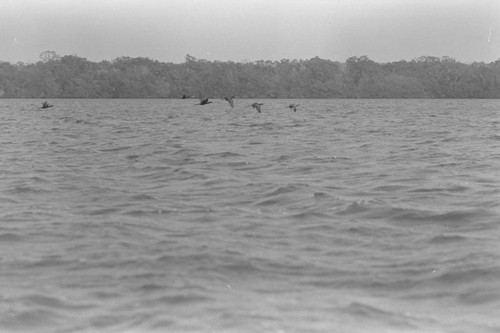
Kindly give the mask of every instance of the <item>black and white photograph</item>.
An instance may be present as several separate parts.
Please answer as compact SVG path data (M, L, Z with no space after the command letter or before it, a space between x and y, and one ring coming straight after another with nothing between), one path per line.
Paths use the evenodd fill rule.
M0 333L500 333L500 0L0 0Z

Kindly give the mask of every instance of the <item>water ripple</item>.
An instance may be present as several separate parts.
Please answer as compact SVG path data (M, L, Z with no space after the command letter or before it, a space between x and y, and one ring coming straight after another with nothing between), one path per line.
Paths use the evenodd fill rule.
M236 107L230 111L215 102L206 108L197 108L182 100L57 100L57 107L47 112L32 112L33 101L2 99L0 132L2 167L0 174L0 282L4 290L0 298L0 332L209 332L438 332L442 333L495 332L499 330L500 235L498 225L500 210L500 166L497 101L413 100L302 100L300 112L289 113L287 100L266 100L266 111L259 114Z

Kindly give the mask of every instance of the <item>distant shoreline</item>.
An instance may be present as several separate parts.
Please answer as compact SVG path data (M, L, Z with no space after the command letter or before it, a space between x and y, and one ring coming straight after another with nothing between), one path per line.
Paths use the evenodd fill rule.
M186 55L185 62L178 64L161 62L147 58L120 57L110 61L93 62L75 55L61 56L52 51L45 51L40 56L40 61L31 64L0 62L0 98L31 98L48 99L67 98L100 99L123 99L180 98L184 94L201 98L222 98L229 95L238 98L296 99L500 99L500 59L494 62L465 64L448 57L423 56L409 61L404 60L387 63L378 63L365 56L348 58L345 62L333 61L317 57L306 60L255 61L251 62L209 61Z

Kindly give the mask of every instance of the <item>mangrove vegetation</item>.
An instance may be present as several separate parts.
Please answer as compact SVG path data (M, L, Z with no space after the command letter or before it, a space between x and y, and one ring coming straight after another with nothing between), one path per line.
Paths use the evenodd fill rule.
M216 98L235 95L239 98L500 98L500 59L490 63L479 62L466 64L449 57L424 56L408 61L403 60L389 63L377 63L366 56L350 57L342 63L317 57L306 60L255 61L251 62L210 61L187 55L183 63L167 63L143 57L120 57L110 61L93 62L76 55L59 55L52 51L44 51L37 63L18 63L0 62L0 97L5 98L179 98L183 95Z

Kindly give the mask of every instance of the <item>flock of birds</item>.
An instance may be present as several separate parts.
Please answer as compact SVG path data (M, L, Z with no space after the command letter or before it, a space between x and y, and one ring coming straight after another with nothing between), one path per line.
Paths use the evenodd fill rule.
M250 106L255 109L260 113L262 112L262 108L260 107L265 104L263 103L258 103L256 102L250 105ZM227 101L231 107L232 109L234 106L234 100L235 96L230 96L232 97L227 97L221 98ZM200 99L200 103L196 104L197 105L206 105L212 103L208 98L203 98L205 99ZM45 101L44 103L43 101L41 108L44 109L49 108L54 106ZM296 112L297 108L301 105L299 104L291 104L287 107ZM182 99L186 99L191 98L194 96L182 95Z
M255 109L260 113L262 112L262 108L261 108L264 103L259 103L255 102L250 105L251 107ZM222 98L222 99L227 101L231 107L232 109L234 106L234 100L235 96L230 96L232 97L226 97ZM197 105L206 105L212 103L208 98L203 98L205 99L200 99L200 103L196 104ZM301 105L299 104L291 104L287 107L289 108L295 112L297 111L297 108ZM186 99L194 97L195 96L182 95L182 99Z

